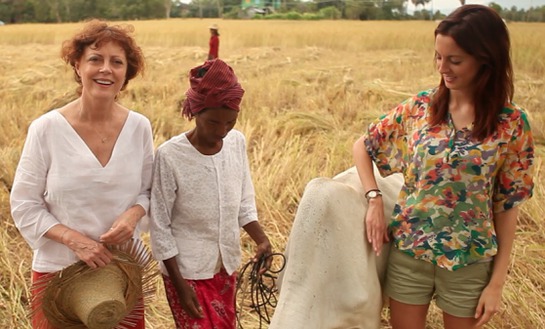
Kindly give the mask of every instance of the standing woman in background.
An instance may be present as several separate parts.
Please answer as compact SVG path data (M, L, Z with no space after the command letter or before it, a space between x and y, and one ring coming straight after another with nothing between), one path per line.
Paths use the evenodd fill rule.
M219 37L220 35L218 31L218 27L217 24L213 24L209 27L211 36L210 35L209 47L208 60L210 60L215 59L219 57Z
M369 205L365 220L368 239L376 253L380 253L384 240L389 240L381 196L373 172L373 161L383 177L398 172L404 174L404 183L388 230L393 240L388 266L385 291L389 298L391 321L393 329L425 329L428 309L433 297L443 313L444 328L449 329L481 328L500 310L502 291L507 275L520 205L532 196L533 182L531 170L534 154L533 140L526 112L513 102L514 89L508 29L500 16L488 6L465 5L458 8L439 24L435 31L435 63L442 80L437 88L424 91L408 99L370 125L367 133L354 144L354 159Z
M17 169L10 197L12 216L18 229L33 251L32 274L33 284L49 273L58 271L80 260L92 268L104 267L112 261L112 254L105 245L119 245L139 236L138 223L148 211L153 161L153 145L151 124L146 117L128 109L118 102L119 93L127 87L129 81L144 70L144 55L131 35L134 30L132 26L109 25L103 21L93 20L85 24L82 31L62 44L61 58L72 67L79 97L63 106L45 113L31 123ZM131 324L124 324L128 328L145 328L144 310L141 302L129 315ZM38 314L32 317L33 328L51 328L42 315ZM38 309L39 300L33 299L33 308Z

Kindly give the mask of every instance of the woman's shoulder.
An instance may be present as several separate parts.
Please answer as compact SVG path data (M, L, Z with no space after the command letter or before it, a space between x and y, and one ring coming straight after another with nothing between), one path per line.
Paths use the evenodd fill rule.
M189 141L186 136L187 131L180 134L175 136L174 136L160 144L157 148L157 151L168 152L170 149L178 147L182 145L191 145Z
M418 120L427 118L432 102L433 97L436 91L435 87L430 89L423 90L407 98L396 107L395 111L398 115L403 117L407 120Z
M31 122L30 125L33 129L45 129L53 125L54 125L58 124L59 120L63 118L58 109L53 109L42 114Z
M128 117L132 120L139 124L147 125L151 126L151 123L148 117L141 113L133 110L129 110L129 112Z
M232 129L227 135L224 141L226 141L230 143L234 143L238 144L242 143L244 144L246 143L246 139L244 134L240 131L235 129Z
M246 139L244 135L240 130L232 129L227 135L224 139L223 148L225 152L231 153L229 152L241 153L239 154L245 153L246 149Z
M437 90L437 88L431 88L429 89L423 90L419 92L415 95L412 98L415 103L424 104L430 104Z
M528 113L523 107L513 102L505 104L500 113L500 119L501 121L509 123L509 122L513 123L521 121L524 125L528 125Z

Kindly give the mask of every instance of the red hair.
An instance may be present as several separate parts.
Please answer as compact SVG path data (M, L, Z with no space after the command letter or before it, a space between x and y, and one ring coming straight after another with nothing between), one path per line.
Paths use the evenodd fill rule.
M98 48L102 43L109 42L114 42L124 49L127 60L127 71L124 83L121 90L125 89L129 81L139 74L143 72L145 64L142 50L136 43L134 39L131 35L134 31L134 27L130 25L109 25L105 22L97 19L92 19L85 24L84 28L71 39L63 42L61 53L61 58L73 67L75 80L79 85L77 92L81 95L81 77L77 74L76 65L81 58L84 52L86 47Z

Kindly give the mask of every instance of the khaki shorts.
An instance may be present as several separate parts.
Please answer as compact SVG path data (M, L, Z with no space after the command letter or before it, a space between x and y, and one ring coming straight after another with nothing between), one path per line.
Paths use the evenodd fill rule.
M459 317L473 317L482 291L489 282L492 271L492 261L479 262L454 271L450 271L439 267L426 261L416 259L392 246L389 258L385 291L387 296L402 303L413 305L427 305L435 297L437 306L448 314Z

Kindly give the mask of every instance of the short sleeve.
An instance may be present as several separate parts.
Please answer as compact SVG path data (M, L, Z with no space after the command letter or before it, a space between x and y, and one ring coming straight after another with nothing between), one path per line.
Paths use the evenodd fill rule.
M370 124L367 132L364 137L364 142L369 155L379 170L381 176L385 177L395 173L402 173L406 167L406 163L408 148L408 141L404 118L414 105L414 97L405 101L389 112Z
M534 152L534 145L533 138L528 120L526 114L520 110L516 126L513 132L508 145L506 155L497 177L493 200L494 204L494 212L500 212L508 210L521 204L532 196L534 183L533 184L532 171Z

